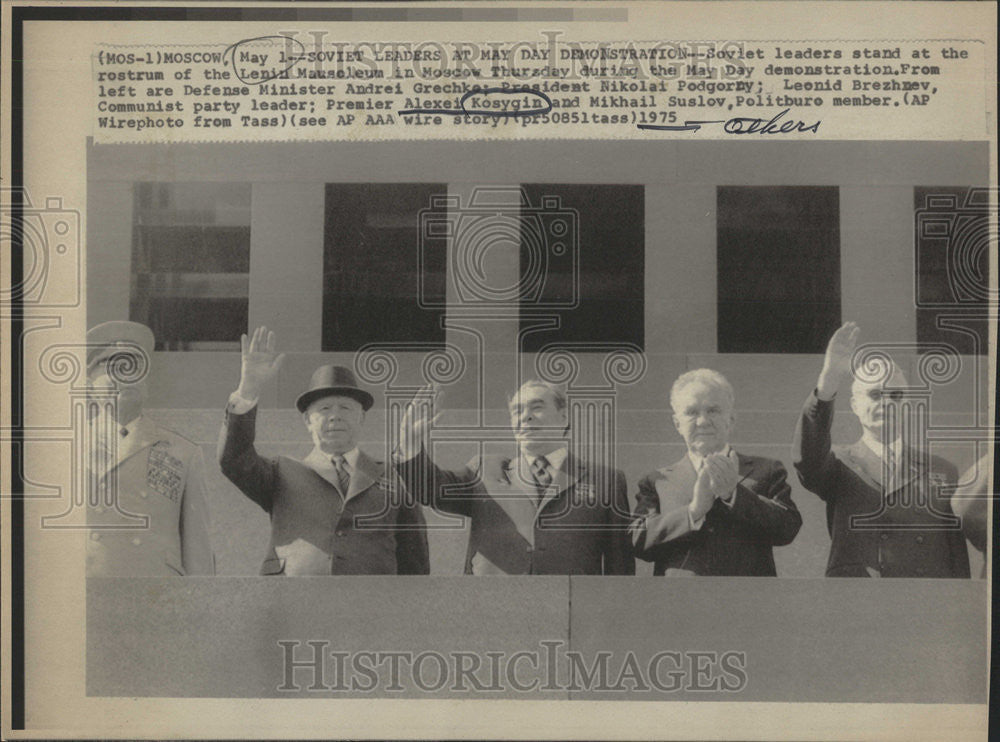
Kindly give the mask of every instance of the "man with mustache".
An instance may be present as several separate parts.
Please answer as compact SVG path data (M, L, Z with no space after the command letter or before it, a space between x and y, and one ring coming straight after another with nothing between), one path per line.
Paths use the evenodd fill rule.
M426 506L469 518L471 530L464 573L477 575L570 574L618 575L634 574L634 561L627 535L628 507L626 484L622 472L597 463L581 461L569 451L567 399L561 389L543 381L534 380L524 383L508 403L510 425L519 449L515 457L494 455L476 457L460 470L450 472L435 465L428 454L429 434L437 415L432 414L438 391L433 387L424 390L412 400L401 421L397 468L406 485Z
M301 461L286 457L266 458L259 455L254 446L256 407L261 390L275 377L285 356L275 352L275 334L260 326L249 339L243 335L241 377L238 389L231 395L219 441L218 456L222 471L242 492L268 512L271 522L271 543L260 573L266 575L429 574L429 561L424 520L418 504L412 504L392 471L357 448L366 414L374 402L372 395L357 386L353 372L344 366L324 365L315 370L308 389L299 396L295 404L313 441L313 451Z
M687 454L676 463L647 475L640 481L635 516L630 529L637 557L654 563L654 574L669 576L776 576L772 547L791 543L803 522L790 496L786 470L779 461L737 453L729 444L734 425L734 391L723 375L711 369L696 369L682 374L673 385L670 396L674 424L687 446Z
M826 575L864 577L970 577L970 567L964 537L959 527L947 528L947 518L954 515L949 499L958 474L953 464L915 448L927 442L902 440L901 425L886 426L889 411L897 413L908 380L895 365L884 382L871 382L858 377L852 381L850 406L863 428L862 437L851 446L834 448L831 439L835 396L842 383L853 375L851 365L861 329L853 322L847 322L831 336L816 387L806 400L796 432L793 454L800 482L826 502L828 530L832 539Z

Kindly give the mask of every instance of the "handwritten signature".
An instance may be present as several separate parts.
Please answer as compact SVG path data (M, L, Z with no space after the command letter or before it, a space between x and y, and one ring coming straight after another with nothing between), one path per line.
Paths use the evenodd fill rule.
M682 131L698 131L704 126L722 124L725 132L731 134L781 134L803 132L817 133L821 122L818 120L811 124L791 119L780 121L789 113L790 109L784 109L769 119L750 117L735 117L724 120L686 120L683 125L638 124L637 128L647 130Z

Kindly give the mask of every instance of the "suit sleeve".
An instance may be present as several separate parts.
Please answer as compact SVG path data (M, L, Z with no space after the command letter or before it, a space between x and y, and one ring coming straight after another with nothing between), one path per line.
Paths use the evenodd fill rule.
M215 564L209 538L209 517L207 505L207 492L204 479L204 459L200 448L196 448L190 463L181 506L181 515L180 530L182 558L184 570L187 575L215 575Z
M271 511L274 488L277 476L276 462L260 456L254 448L256 407L244 414L236 414L227 410L226 419L221 430L217 450L219 463L223 474L241 490L244 494L263 508L267 513Z
M985 552L987 545L987 506L990 501L989 454L978 460L962 477L967 483L956 490L950 499L951 508L955 515L961 518L962 530L969 542L980 552Z
M648 476L640 480L637 498L636 510L630 528L631 540L634 546L635 556L646 561L653 561L675 545L678 541L697 532L692 530L692 525L687 506L668 507L667 512L661 512L661 504L652 476Z
M635 575L634 555L629 530L629 508L625 475L619 470L614 470L614 487L612 505L609 511L609 529L604 558L604 575Z
M740 484L737 488L730 512L730 517L741 520L752 529L760 541L776 546L786 545L794 539L802 525L802 518L791 498L791 488L787 481L787 472L780 462L774 461L764 481L759 484L762 491L756 492Z
M474 500L470 495L472 486L479 481L478 466L471 465L459 471L449 471L436 466L424 450L411 459L397 464L397 471L405 486L422 505L444 512L466 516L470 515Z
M935 456L932 460L932 469L944 476L944 487L936 492L931 499L934 509L946 512L950 511L961 518L961 535L954 532L949 540L950 556L950 576L958 578L971 578L970 562L966 539L973 539L980 535L976 530L976 526L961 512L969 503L982 502L981 498L961 500L955 497L955 493L952 489L958 481L958 469L950 462ZM985 511L982 526L984 530L981 535L982 543L985 548ZM959 501L963 504L955 508ZM975 520L975 512L970 520ZM976 546L975 540L972 545Z
M794 467L803 486L826 501L835 493L831 488L838 462L832 450L831 431L834 412L834 401L819 400L814 390L806 400L795 433L793 448Z
M413 501L403 488L403 501L397 516L396 549L397 575L426 575L430 573L429 554L425 520L420 505Z

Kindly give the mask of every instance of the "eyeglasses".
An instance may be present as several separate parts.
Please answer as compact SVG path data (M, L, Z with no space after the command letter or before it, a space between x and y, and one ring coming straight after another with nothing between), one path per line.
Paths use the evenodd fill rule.
M871 400L886 400L894 402L897 402L902 400L904 396L903 392L899 390L880 390L876 389L870 391L868 395Z
M685 419L692 420L696 419L703 414L710 419L719 419L726 416L727 410L717 407L711 407L704 410L687 409L680 412L678 416Z

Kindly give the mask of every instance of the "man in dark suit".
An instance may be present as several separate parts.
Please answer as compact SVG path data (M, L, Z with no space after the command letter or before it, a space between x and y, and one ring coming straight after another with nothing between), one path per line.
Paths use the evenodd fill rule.
M807 397L797 429L793 453L800 482L826 502L828 530L832 540L826 576L883 577L970 577L970 567L964 538L957 521L949 528L948 518L954 521L949 492L956 482L956 468L945 460L914 448L901 438L901 425L886 425L889 410L901 397L908 383L898 368L893 367L884 383L854 379L850 406L862 425L862 437L851 446L832 448L831 435L835 396L842 383L852 375L851 364L860 331L855 323L848 322L835 332L829 343L815 390Z
M654 563L654 574L670 576L776 576L772 547L791 543L803 522L790 496L786 470L779 461L736 453L729 444L734 422L734 391L724 376L710 369L697 369L681 375L674 383L670 396L674 423L689 449L679 462L649 474L640 481L635 516L630 529L637 557Z
M628 510L626 483L622 472L597 463L581 461L569 452L567 400L561 389L542 381L527 381L509 402L510 424L519 448L518 456L479 456L457 471L447 471L436 466L427 453L427 439L436 416L431 415L438 392L432 388L417 396L407 409L401 424L397 467L406 485L427 506L469 518L471 530L464 572L477 575L570 574L617 575L634 574L634 563L627 534Z
M429 560L424 519L417 504L409 503L393 471L360 451L357 445L367 411L375 401L368 392L357 387L353 372L346 367L327 365L315 370L308 390L298 397L296 405L313 440L313 451L301 461L285 457L263 458L254 449L256 406L261 389L277 372L284 357L275 353L275 334L260 326L249 340L242 336L242 368L239 388L231 395L219 441L218 454L222 471L241 491L271 515L271 541L261 574L277 575L429 574Z

